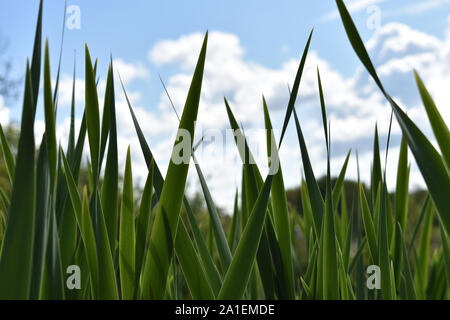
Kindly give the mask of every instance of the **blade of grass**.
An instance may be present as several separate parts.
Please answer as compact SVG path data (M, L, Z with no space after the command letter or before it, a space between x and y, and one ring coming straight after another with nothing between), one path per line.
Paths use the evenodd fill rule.
M395 204L396 220L399 221L403 231L406 227L408 207L408 194L409 178L408 155L408 149L406 139L402 136L400 151L397 173L397 179L395 199Z
M112 253L115 251L117 239L118 221L118 161L117 136L115 102L114 91L114 78L112 61L108 71L108 75L105 94L105 105L104 112L108 110L109 118L103 118L103 123L109 122L109 141L104 178L101 191L101 201L103 210L105 214L105 221L108 231L108 236Z
M378 247L376 234L374 225L367 200L365 194L362 184L360 182L360 201L362 208L362 215L364 227L366 234L368 242L370 254L372 258L373 262L378 263Z
M163 187L150 241L149 257L152 270L150 273L151 296L154 298L163 298L166 286L167 273L170 263L175 234L177 230L179 217L189 165L189 163L183 163L177 164L171 160ZM189 146L189 153L192 149L192 138L194 134L195 121L197 117L204 66L208 33L206 33L202 48L200 54L186 101L180 123L179 130L188 132L190 141Z
M268 175L250 216L237 248L231 264L226 274L217 299L241 299L243 295L248 282L249 278L255 259L262 233L266 216L267 208L273 176Z
M128 147L127 153L123 187L120 223L119 252L119 261L121 285L122 299L128 300L133 299L135 292L135 257L136 253L135 234L134 209L133 186L131 162L130 151L130 147Z
M290 96L286 113L284 121L280 138L279 147L280 147L285 134L286 129L295 106L295 102L297 97L303 71L307 56L312 36L314 30L311 30L310 34L304 49L301 60L299 65Z
M180 264L184 266L184 270L185 274L190 275L186 279L189 289L193 290L199 287L197 283L190 283L190 281L197 281L196 274L198 273L204 280L200 281L203 287L200 292L190 292L194 296L201 296L209 291L210 288L205 276L202 272L203 270L197 255L191 255L189 260L184 259L180 259ZM150 170L151 164L155 160L143 134L125 90L122 83L123 90L141 147L142 152L148 169ZM177 254L187 258L189 255L184 254L183 250L195 251L192 243L189 237L185 226L182 219L178 227L185 229L178 234L179 231L177 229L177 241L175 241L175 250ZM142 285L142 297L147 298L151 297L149 282L150 264L145 262L142 274L143 280L141 281ZM154 173L155 201L160 198L164 182L162 175L155 161L154 166ZM197 244L203 260L202 262L205 267L214 265L210 256L207 250L202 250L202 245ZM192 210L185 196L183 196L183 203L188 213ZM214 273L214 270L209 270L209 272ZM194 266L194 268L190 270L190 266ZM201 238L195 238L200 241ZM205 243L203 249L207 246ZM211 279L210 283L214 283Z
M0 258L0 282L2 286L0 293L0 299L25 299L29 297L31 276L34 230L35 216L35 149L34 134L33 130L34 126L34 114L33 85L28 62L27 62L25 82L24 97L20 134L16 167L11 195L11 201L8 216L8 222L3 241L3 245ZM27 201L22 200L25 195L27 197Z
M324 202L314 175L311 164L306 145L297 114L294 108L294 116L296 124L297 132L301 153L302 159L308 191L313 215L313 219L316 233L318 236L322 223L322 219L324 208Z
M271 192L272 196L272 200L274 224L277 237L280 248L283 268L284 281L287 285L288 299L294 299L294 281L291 248L291 240L287 202L286 193L282 173L281 165L278 161L279 157L270 117L265 99L263 98L263 103L267 143L267 153L269 161L269 168L274 174Z
M430 94L426 88L417 71L414 71L416 82L426 111L432 128L447 167L448 172L450 172L450 150L448 147L450 144L450 132L438 110Z
M145 260L147 249L148 242L150 238L151 228L150 224L151 218L151 204L153 196L153 187L154 167L154 163L152 162L146 181L140 204L139 212L136 223L136 245L135 264L136 268L135 275L135 298L137 298L137 291L139 287L139 280L141 272Z

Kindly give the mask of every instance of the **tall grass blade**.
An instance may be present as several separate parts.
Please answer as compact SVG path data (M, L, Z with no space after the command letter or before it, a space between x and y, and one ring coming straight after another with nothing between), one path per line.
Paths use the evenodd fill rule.
M267 153L269 161L269 170L271 170L274 175L271 192L272 196L273 217L275 229L281 253L284 280L287 286L288 299L294 299L294 283L293 268L291 248L291 237L288 212L286 193L282 173L281 165L278 161L279 157L270 117L265 99L263 98L264 116L265 120L267 147Z
M135 232L133 186L130 151L128 146L125 170L122 196L122 200L120 222L119 260L121 285L122 298L128 300L133 298L135 294L135 254L136 250L135 237Z
M34 112L33 108L34 104L33 85L31 77L31 73L27 61L22 117L17 159L11 195L11 201L8 216L8 221L3 241L0 259L0 282L2 286L0 293L0 299L24 299L28 298L30 290L34 233L35 213L35 149L34 134L33 130L34 126ZM27 197L27 201L22 200L25 195Z

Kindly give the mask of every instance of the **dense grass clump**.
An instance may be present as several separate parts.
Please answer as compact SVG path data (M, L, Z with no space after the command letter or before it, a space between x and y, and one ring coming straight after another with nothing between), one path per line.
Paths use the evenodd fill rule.
M399 123L403 136L398 162L396 191L390 194L386 186L386 172L382 165L378 135L375 130L371 182L367 188L359 181L353 184L351 209L347 198L349 191L345 179L350 151L337 178L332 179L330 169L330 149L332 142L326 110L326 98L318 69L317 76L325 143L328 157L326 178L320 181L315 178L295 104L312 36L308 39L292 86L280 140L275 141L267 105L263 99L269 166L279 162L278 155L288 124L293 116L303 165L304 179L300 181L301 215L288 203L281 166L264 177L255 163L244 133L225 98L224 103L242 161L242 186L236 196L231 221L224 225L212 198L200 166L195 160L195 148L191 139L183 153L187 161L174 161L182 134L194 135L207 52L208 33L206 33L180 120L172 157L165 178L161 173L122 84L123 90L148 169L148 176L139 201L135 201L137 191L133 184L130 149L121 183L118 161L114 73L113 63L109 65L103 109L101 114L97 89L97 62L92 63L87 45L85 51L85 108L79 133L74 128L74 97L72 103L72 119L67 149L58 147L55 130L58 90L58 81L52 89L48 44L44 48L44 62L41 68L42 0L40 6L32 60L26 64L22 117L17 148L13 148L1 128L0 133L4 168L7 172L6 188L0 188L0 299L358 299L448 299L450 290L450 259L449 242L450 222L450 133L419 75L414 74L439 150L430 141L397 104L383 86L352 20L342 0L336 0L338 9L352 47L392 108L391 121ZM185 192L190 157L194 160L207 208L208 234L204 232ZM408 215L409 148L428 188L418 218ZM42 137L34 137L34 124L42 72L45 131ZM89 146L88 179L81 179L83 150L86 139ZM441 243L430 245L433 225L440 230ZM411 232L405 232L408 224L414 226ZM77 270L81 271L80 281L76 280Z

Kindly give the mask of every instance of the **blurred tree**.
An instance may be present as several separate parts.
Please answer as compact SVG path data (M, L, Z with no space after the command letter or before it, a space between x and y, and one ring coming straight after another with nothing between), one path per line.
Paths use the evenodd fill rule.
M5 101L9 101L17 98L18 90L17 90L21 79L14 78L11 73L12 69L12 64L10 59L6 57L6 54L8 46L8 42L6 38L2 36L0 31L0 95Z

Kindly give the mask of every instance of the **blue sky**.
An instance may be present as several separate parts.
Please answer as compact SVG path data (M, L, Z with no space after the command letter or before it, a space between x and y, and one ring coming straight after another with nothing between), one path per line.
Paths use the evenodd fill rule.
M80 10L80 29L65 29L62 66L61 106L58 115L58 134L64 145L69 111L67 97L70 93L74 54L77 61L77 87L82 90L84 73L84 43L88 44L92 56L99 58L99 76L104 79L111 52L117 70L123 76L127 90L142 120L146 135L163 169L167 166L176 120L163 93L158 74L164 79L177 108L181 109L204 32L208 29L211 34L205 73L204 91L200 108L199 125L206 130L228 128L222 98L226 95L238 117L248 129L263 129L261 94L266 94L275 129L280 129L287 100L287 85L292 83L299 60L310 30L315 29L297 107L305 128L316 175L324 173L324 147L320 125L315 67L320 67L332 128L334 171L336 175L348 149L358 150L362 164L363 177L369 177L371 140L376 121L379 125L382 138L386 135L389 110L360 65L348 42L333 0L311 1L255 1L145 1L67 0L67 6L76 5ZM417 68L437 100L442 103L444 119L449 120L448 103L449 95L441 89L450 86L450 78L443 72L450 69L450 0L353 0L346 3L387 87L425 131L429 132L413 80L412 69ZM26 59L31 53L39 1L15 0L0 2L0 34L10 42L6 56L11 58L15 75L22 76ZM217 167L213 160L217 158L217 150L205 148L200 161L218 205L227 206L239 181L239 160L224 155L222 164ZM60 43L64 1L45 1L43 32L49 39L53 76L56 72ZM135 171L138 177L145 177L145 168L121 91L117 85L119 125L119 147L125 155L126 145L131 144ZM282 163L288 187L297 185L301 176L301 166L292 123L285 144L281 151ZM11 102L0 101L0 122L19 121L21 101ZM388 169L395 170L396 152L400 135L396 127ZM411 186L423 185L420 175L413 167ZM198 186L194 172L190 171L189 189L192 193ZM77 92L80 117L84 92ZM350 165L349 177L355 177L355 163ZM35 131L41 133L44 123L38 120ZM102 82L98 93L102 96ZM395 176L389 183L395 185ZM37 119L43 120L41 111Z

